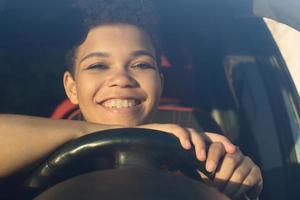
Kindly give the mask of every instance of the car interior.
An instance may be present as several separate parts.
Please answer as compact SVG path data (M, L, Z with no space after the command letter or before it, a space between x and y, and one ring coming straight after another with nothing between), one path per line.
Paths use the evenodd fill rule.
M299 182L299 170L297 153L294 149L297 134L293 134L293 125L287 120L299 117L296 112L300 110L292 96L295 89L290 83L290 77L285 68L285 64L275 43L263 20L258 18L244 16L242 7L224 3L216 6L217 1L177 1L161 1L157 3L161 17L161 26L163 50L161 69L165 79L165 87L159 110L153 122L168 123L178 123L184 126L196 128L200 131L216 132L227 136L258 164L262 168L265 184L261 199L292 199L296 194L296 186ZM4 96L1 100L1 112L6 112L44 116L56 119L81 119L80 110L67 100L62 87L62 76L64 69L64 52L55 38L48 41L31 41L43 38L38 34L34 35L27 26L34 19L30 14L22 20L7 12L5 18L13 21L9 24L18 24L18 28L6 25L7 30L4 38L9 39L0 46L1 77L0 83L3 87ZM46 26L37 22L33 26L36 31L42 30L47 38L59 36L60 26L57 35L51 28L57 21L55 16L48 15L44 18L52 23ZM283 83L278 82L279 78L284 80ZM47 45L51 40L56 42ZM26 31L21 35L22 30Z

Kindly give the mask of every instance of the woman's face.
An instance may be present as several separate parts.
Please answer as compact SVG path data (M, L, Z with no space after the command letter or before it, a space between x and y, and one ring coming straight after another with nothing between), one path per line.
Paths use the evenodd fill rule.
M149 123L153 114L157 108L162 90L162 77L158 69L155 56L155 51L150 39L147 34L140 29L132 25L120 24L103 25L90 30L85 41L78 47L75 63L76 68L74 76L67 72L65 73L64 80L65 89L68 96L72 103L79 104L82 113L87 121L104 124L131 126L139 125L145 123Z

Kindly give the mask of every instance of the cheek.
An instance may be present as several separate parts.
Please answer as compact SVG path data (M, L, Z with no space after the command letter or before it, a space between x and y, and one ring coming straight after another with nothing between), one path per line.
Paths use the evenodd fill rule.
M159 101L162 91L162 84L160 76L156 73L153 73L149 74L145 74L142 76L140 78L141 87L147 92L148 98L149 96L151 100L152 98L152 101Z
M81 103L85 103L89 101L93 101L93 97L94 97L101 86L101 81L98 80L102 80L98 77L91 75L83 75L77 78L77 90L79 102L79 104Z

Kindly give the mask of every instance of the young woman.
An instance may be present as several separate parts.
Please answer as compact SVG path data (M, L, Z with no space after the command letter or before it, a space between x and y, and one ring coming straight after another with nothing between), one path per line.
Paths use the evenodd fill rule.
M202 161L206 161L206 167L208 171L213 172L218 168L215 174L215 180L211 184L218 188L230 197L237 198L247 192L252 199L257 198L262 189L262 177L259 167L255 165L249 157L245 156L227 139L220 135L212 133L200 134L194 129L173 124L152 124L151 119L157 108L163 88L163 77L159 69L159 62L160 50L156 32L155 16L150 1L137 1L131 0L125 1L117 0L91 2L87 0L79 2L86 12L87 33L82 41L70 52L71 64L69 70L65 72L63 81L66 93L72 103L78 104L85 121L54 120L29 116L5 115L0 115L0 177L4 178L17 172L31 165L46 156L61 145L71 140L96 131L125 127L148 128L167 132L178 137L183 148L189 149L194 145L197 158ZM209 145L209 152L205 151L205 145Z

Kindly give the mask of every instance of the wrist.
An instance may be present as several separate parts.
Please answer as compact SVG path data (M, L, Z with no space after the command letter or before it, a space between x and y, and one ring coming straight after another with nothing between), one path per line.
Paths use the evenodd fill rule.
M80 127L78 130L76 134L76 138L96 132L101 131L112 129L123 128L122 126L116 125L109 125L101 124L86 122L81 122Z

